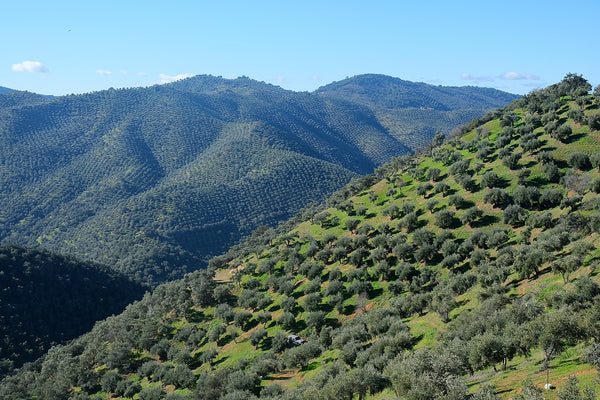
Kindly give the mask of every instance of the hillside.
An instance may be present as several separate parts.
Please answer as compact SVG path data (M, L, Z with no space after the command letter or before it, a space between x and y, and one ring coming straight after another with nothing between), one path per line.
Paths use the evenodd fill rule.
M449 127L456 127L481 116L479 103L486 102L493 109L502 107L518 97L495 89L474 87L447 87L407 81L398 78L382 75L366 74L349 78L323 86L316 91L318 95L330 98L346 99L369 107L393 136L414 150L425 147L433 138L436 132L450 133Z
M210 261L208 270L193 272L181 280L161 285L122 314L97 324L92 331L70 344L53 348L45 357L0 383L1 398L82 399L191 399L424 399L577 398L593 399L600 358L600 277L597 269L600 258L600 88L590 95L591 86L581 77L569 73L562 82L532 93L470 124L444 144L439 139L418 155L399 157L377 170L378 181L370 187L368 177L347 187L328 203L333 206L282 232L260 229L245 243ZM307 342L296 347L288 339L288 335L297 334ZM547 375L558 390L542 391Z
M401 141L382 119L389 112L334 96L292 92L246 78L230 80L208 76L198 76L167 85L144 88L125 89L49 98L25 92L12 92L0 95L0 236L0 242L34 246L104 264L150 285L175 278L205 265L209 258L224 251L261 225L274 226L292 216L309 204L320 201L355 177L367 173L395 156L412 152L414 147ZM474 104L479 116L496 105L497 96L488 96L483 89ZM445 126L446 132L469 119L453 118ZM506 103L514 96L505 94ZM465 110L456 109L457 116ZM418 95L416 88L410 95Z
M43 355L52 345L62 344L90 330L95 322L103 319L110 315L122 312L126 305L141 298L144 293L144 288L103 266L82 262L47 252L15 246L1 246L0 251L0 324L0 376L12 365L19 368L24 362L31 362Z

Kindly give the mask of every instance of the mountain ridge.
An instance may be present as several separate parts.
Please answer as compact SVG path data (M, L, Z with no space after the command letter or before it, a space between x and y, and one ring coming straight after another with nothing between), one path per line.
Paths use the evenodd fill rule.
M481 95L497 99L496 109L505 105L506 92L491 88L468 86L451 86L433 85L421 82L413 82L390 76L377 74L362 74L319 87L315 92L322 95L330 95L357 100L369 104L382 105L388 108L418 108L435 109L439 111L450 111L458 108L467 109L473 101L474 89ZM405 95L416 91L417 88L422 92L421 96L416 97ZM514 99L520 96L512 95ZM382 87L385 91L377 89Z
M0 213L0 242L12 242L44 248L113 266L148 284L178 277L205 264L212 257L247 235L259 225L273 225L290 217L311 202L319 202L354 177L367 173L397 155L412 152L418 143L427 143L433 132L397 135L398 125L408 126L390 112L368 105L324 95L291 92L275 86L245 78L231 80L210 76L198 76L168 84L145 88L117 89L52 98L22 93L0 94L0 165L3 209ZM296 169L278 169L270 160L287 159ZM259 181L270 176L276 190L270 190ZM450 118L443 122L449 131L460 120ZM298 181L305 192L298 192L290 178ZM402 135L412 138L408 146L401 139ZM221 211L220 204L225 204L232 213Z

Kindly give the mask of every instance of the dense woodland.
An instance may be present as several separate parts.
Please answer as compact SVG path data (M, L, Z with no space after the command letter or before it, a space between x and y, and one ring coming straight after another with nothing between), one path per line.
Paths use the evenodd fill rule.
M211 260L207 269L187 274L183 279L161 285L118 315L97 324L93 330L65 346L54 347L44 357L0 382L0 397L14 399L218 399L475 399L596 399L600 349L600 279L598 267L600 256L600 87L594 90L582 76L569 73L561 82L530 94L463 127L446 140L437 134L430 146L414 156L399 157L333 195L325 207L313 209L280 229L260 228L244 243ZM294 347L286 337L298 334L308 342ZM556 386L556 390L543 391L547 379Z
M104 91L55 98L17 91L0 94L0 242L35 246L107 265L150 286L200 268L214 255L220 254L261 225L275 226L313 202L319 203L350 180L367 173L397 155L410 153L433 137L432 128L420 129L436 119L435 129L449 132L451 128L515 99L514 95L477 88L447 88L440 96L455 92L457 97L477 99L449 105L430 94L429 84L398 90L409 83L398 80L357 80L354 86L362 91L370 85L388 85L391 91L400 93L381 107L367 98L355 101L351 95L328 94L326 87L318 93L296 93L246 78L230 80L209 76L199 76L167 85ZM421 98L429 96L418 104L419 108L405 108L404 94Z
M102 320L108 316L122 312L126 305L141 298L144 293L144 288L122 275L104 266L83 262L48 252L13 245L0 247L0 338L0 375L4 375L14 367L19 367L25 362L34 361L45 353L52 345L62 344L90 330L96 321Z

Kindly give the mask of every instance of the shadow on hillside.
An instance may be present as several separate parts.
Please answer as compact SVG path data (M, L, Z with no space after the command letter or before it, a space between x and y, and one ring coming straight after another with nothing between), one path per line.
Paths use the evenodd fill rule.
M275 312L281 309L280 305L278 304L272 303L267 309L267 311L271 312Z
M576 133L578 134L573 134L571 135L563 141L563 143L568 144L574 143L575 142L586 136L586 134L584 133Z
M226 361L229 357L230 356L225 356L216 361L213 361L211 364L211 368L213 368L221 364Z
M272 347L272 337L268 336L269 337L264 338L260 344L259 347L261 350L270 350Z
M457 266L452 269L452 271L456 273L463 274L471 270L471 266L470 266L469 262L463 262L462 265Z
M420 334L420 335L413 336L411 339L411 347L413 347L419 343L424 337L424 334Z
M453 188L449 188L451 189L446 190L443 196L444 197L446 197L457 193L457 190Z
M341 314L346 315L350 315L355 312L356 308L357 307L353 304L345 304L343 308Z
M551 267L547 267L542 269L538 272L538 273L527 278L515 278L513 279L505 285L508 288L512 289L516 289L522 281L527 280L531 280L529 281L535 280L547 274L552 272L552 271ZM519 295L515 294L513 295L508 296L511 298L519 297L517 296Z
M555 163L559 169L564 169L569 167L569 166L565 160L555 160Z
M370 299L381 296L383 293L383 288L379 288L375 289L368 290L369 298L372 298Z
M536 177L528 179L528 181L527 182L531 185L529 186L534 186L539 187L549 182L546 179L542 177L536 176Z
M192 310L186 315L186 319L191 323L198 323L204 321L205 317L204 313L200 311L196 310Z
M325 321L325 325L329 326L335 329L339 328L341 325L341 323L336 319L338 318L326 318Z
M510 185L511 181L510 179L502 178L504 177L499 177L498 181L495 185L496 187L503 188L503 189L508 187Z
M499 222L499 218L497 216L486 214L477 220L470 223L470 226L474 228L478 228L486 226Z
M415 225L415 230L420 228L424 228L428 224L428 220L424 219L418 219L416 224Z
M527 163L522 165L522 167L530 169L539 164L537 162L532 160L532 161L527 162Z
M462 210L470 208L476 205L475 204L473 201L465 199L463 199L463 201L459 204L456 207L457 210Z
M305 330L307 327L306 322L303 320L297 320L292 326L292 331L299 332Z

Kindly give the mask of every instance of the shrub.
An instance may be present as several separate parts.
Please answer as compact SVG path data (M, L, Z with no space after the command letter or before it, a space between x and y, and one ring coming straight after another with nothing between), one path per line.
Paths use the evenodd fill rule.
M600 114L593 114L587 117L587 124L590 128L590 130L599 130L600 128Z
M454 225L455 221L455 214L453 211L449 210L440 210L439 212L435 213L435 221L436 225L443 229L452 227Z
M360 223L360 220L353 218L347 218L345 222L345 226L347 230L352 232L356 230L356 229Z
M600 193L600 178L597 178L591 182L590 185L590 190L596 193Z
M548 182L555 183L559 181L561 176L560 170L558 168L555 163L549 163L544 166L544 173Z
M554 131L550 134L552 137L562 142L566 141L572 134L572 129L567 123L561 125Z
M539 200L539 210L546 210L558 206L561 202L563 198L563 194L560 190L556 189L547 189L541 193Z
M460 209L465 207L468 204L463 197L458 194L454 194L448 197L448 204L452 206L456 207L456 209Z
M428 192L432 189L433 189L433 185L431 183L427 182L419 185L418 185L416 190L417 192L420 196L426 196Z
M483 213L478 207L474 206L465 211L459 218L460 218L461 223L466 224L470 224L480 218L483 214Z
M163 399L166 394L166 393L163 388L159 386L160 387L151 387L143 389L138 395L140 400L159 400Z
M505 190L497 188L492 188L487 191L484 196L484 202L487 203L492 204L493 206L502 208L506 206L512 202L512 198Z
M536 154L536 161L544 165L555 162L554 161L553 155L552 151L540 151L540 152Z
M429 180L436 181L439 179L441 171L439 168L432 167L427 170L427 179Z
M592 166L588 155L581 152L573 152L568 156L567 161L570 166L577 169L582 170L589 170Z
M488 171L482 176L481 180L481 184L489 188L498 187L501 183L502 181L500 177L493 171Z
M504 209L503 216L503 222L514 226L521 225L525 220L527 213L527 211L518 205L514 204L513 205L509 205Z
M518 163L521 157L521 153L513 153L508 155L507 155L502 158L502 161L505 166L512 170L516 170L519 166Z

